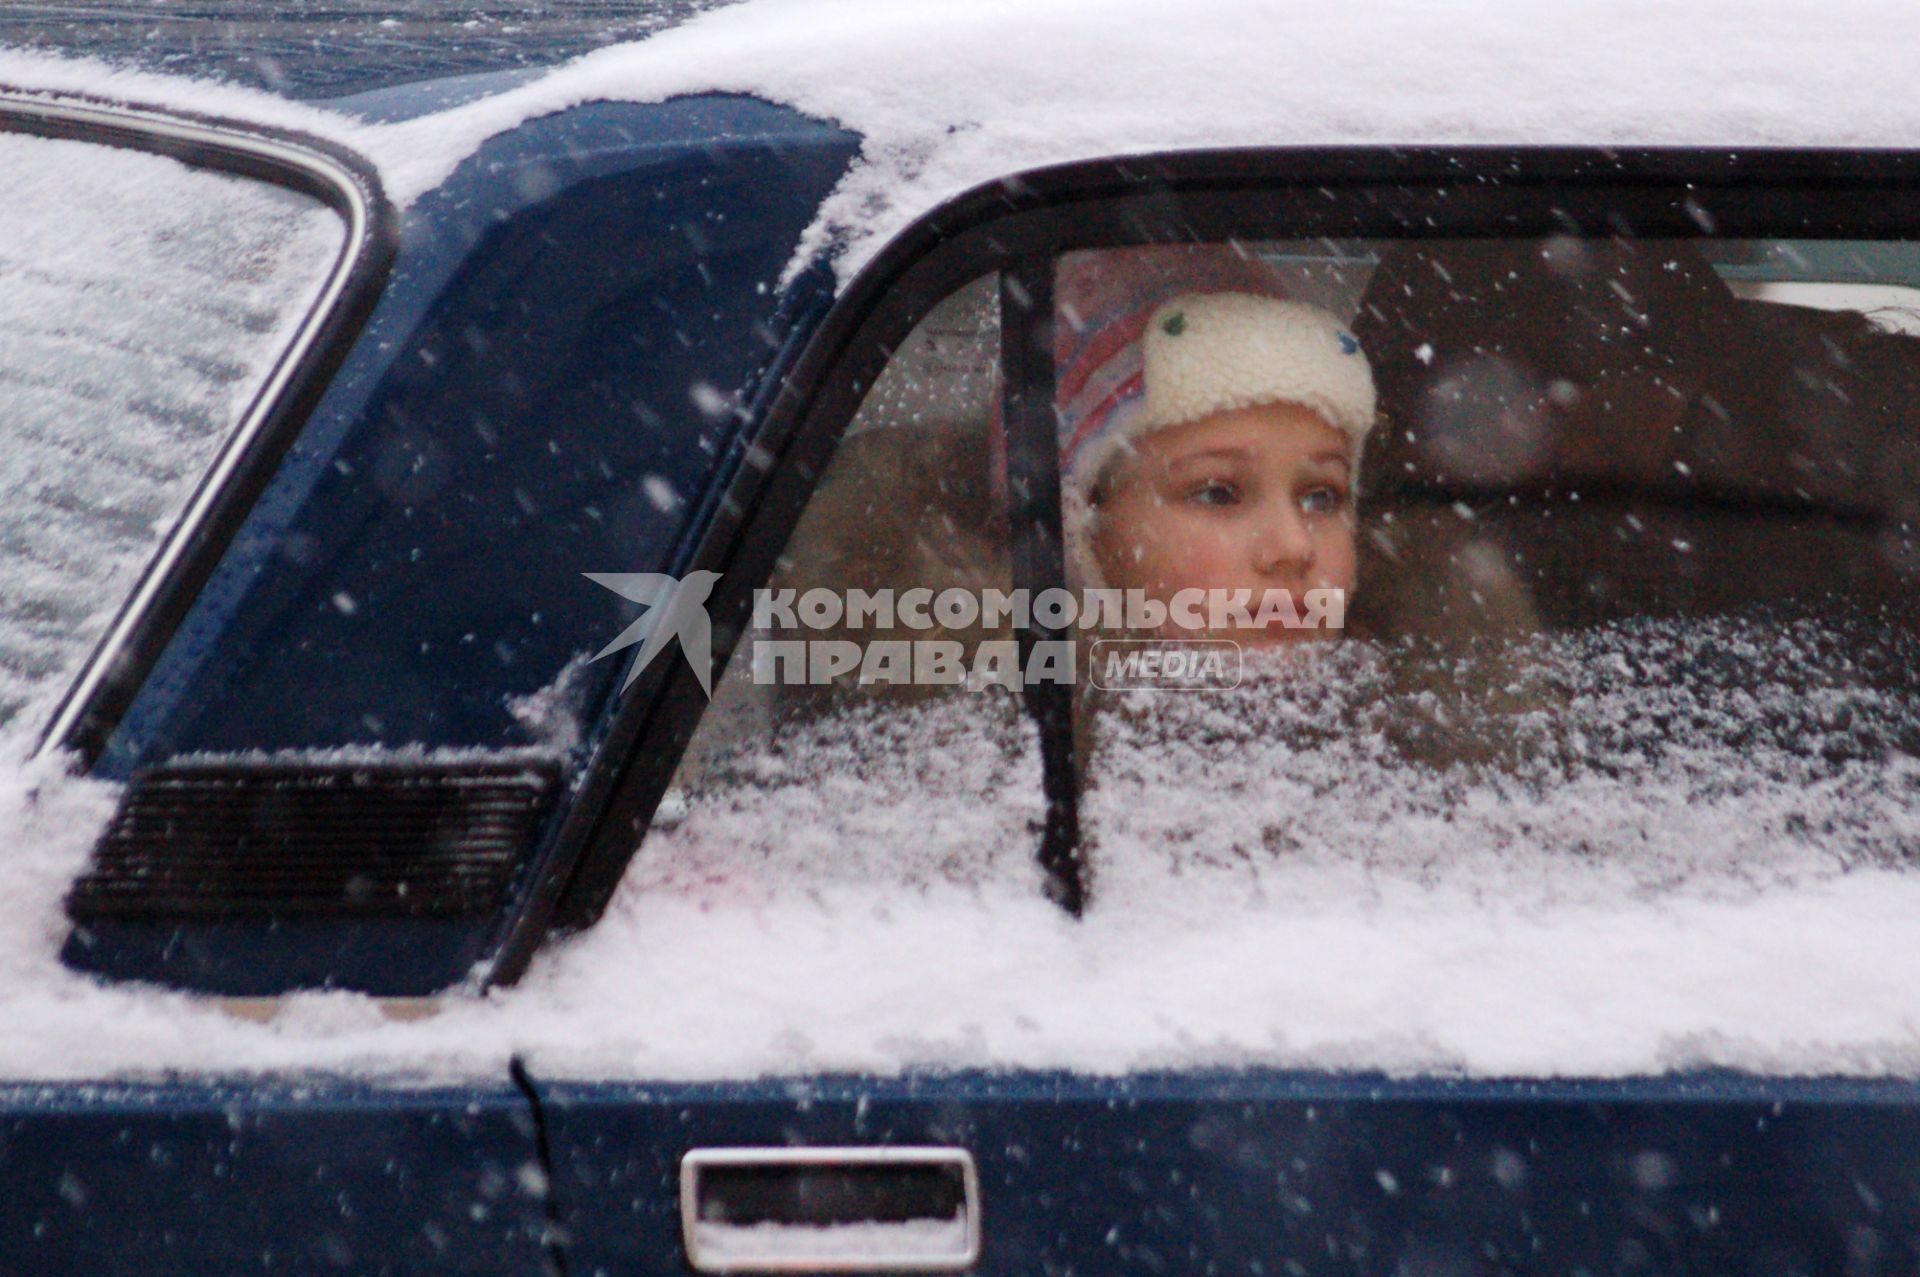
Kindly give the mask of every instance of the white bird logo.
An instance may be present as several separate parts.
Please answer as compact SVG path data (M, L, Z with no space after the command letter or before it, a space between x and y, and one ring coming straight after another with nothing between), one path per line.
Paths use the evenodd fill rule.
M589 579L648 609L591 659L596 660L637 643L642 645L620 688L623 693L673 638L679 638L681 648L704 692L711 700L712 628L705 604L721 574L698 569L681 578L659 573L583 573Z

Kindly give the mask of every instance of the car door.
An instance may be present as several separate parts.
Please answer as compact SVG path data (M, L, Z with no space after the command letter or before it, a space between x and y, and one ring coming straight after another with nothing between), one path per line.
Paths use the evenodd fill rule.
M1876 213L1912 200L1906 161L1795 155L1348 152L1178 156L1030 174L940 209L855 282L797 367L694 558L723 671L692 644L636 669L626 713L639 743L554 915L574 936L531 961L543 982L593 970L606 1034L529 1046L569 1262L584 1271L1897 1271L1910 1261L1915 1200L1902 1153L1917 1133L1912 1084L1689 1068L1716 1051L1646 1043L1718 1021L1704 998L1662 1021L1660 991L1707 978L1657 935L1707 923L1728 881L1792 894L1831 869L1899 874L1913 850L1901 829L1914 703L1899 561L1901 486L1859 460L1907 446L1899 389L1911 348L1859 319L1758 307L1727 281L1832 278L1812 263L1911 251ZM1093 630L1129 632L1127 598L1039 599L1082 586L1060 427L1101 307L1269 287L1334 314L1370 356L1382 414L1359 477L1364 559L1334 686L1264 675L1254 658L1212 684L1163 663L1102 664ZM1767 1025L1765 989L1797 951L1757 941L1739 1012ZM1632 943L1586 926L1568 901L1621 904ZM1832 177L1856 162L1886 184L1860 205ZM1548 910L1534 951L1518 938L1527 910ZM1826 801L1856 782L1869 810ZM1478 911L1491 893L1522 917ZM1813 706L1848 700L1845 725Z

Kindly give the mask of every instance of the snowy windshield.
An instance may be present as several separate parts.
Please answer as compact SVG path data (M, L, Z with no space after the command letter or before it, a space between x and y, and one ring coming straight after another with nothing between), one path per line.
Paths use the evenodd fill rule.
M335 262L345 233L338 216L311 199L264 183L194 169L162 157L75 141L0 135L0 362L0 668L0 725L61 695L123 605L147 561L184 510L197 482L232 433Z

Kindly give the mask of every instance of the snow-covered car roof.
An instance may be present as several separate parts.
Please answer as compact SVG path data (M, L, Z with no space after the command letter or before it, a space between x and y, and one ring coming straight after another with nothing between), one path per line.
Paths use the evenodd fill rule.
M368 121L383 95L344 102L347 118L277 105L268 95L135 72L86 48L87 61L8 51L0 28L0 82L256 117L347 141L375 161L392 197L405 204L436 184L487 139L535 117L594 100L652 102L701 93L746 94L793 107L861 134L862 156L797 250L799 258L831 251L844 281L911 220L969 187L1037 167L1105 156L1233 146L1490 145L1901 147L1920 129L1920 101L1907 92L1920 13L1885 0L1837 9L1800 0L1672 6L1579 0L1544 13L1522 0L1435 7L1412 0L1365 0L1344 6L1228 0L1194 6L1159 0L1060 0L1047 4L931 0L905 7L875 0L748 0L694 15L641 41L601 48L472 102L389 123ZM487 38L537 64L562 53L584 14L561 10L508 32L483 27ZM683 17L682 9L641 5L608 17L612 25ZM404 47L425 75L457 41ZM271 24L237 29L233 49L272 44ZM323 40L287 56L324 62L339 49Z

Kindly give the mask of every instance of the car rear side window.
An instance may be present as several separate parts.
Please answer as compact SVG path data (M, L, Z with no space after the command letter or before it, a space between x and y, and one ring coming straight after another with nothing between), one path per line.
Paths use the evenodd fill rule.
M0 356L0 397L9 407L0 424L0 728L38 720L71 684L239 426L338 262L347 231L340 215L312 197L272 184L198 168L164 156L69 139L0 132Z
M1164 900L1174 878L1254 898L1444 887L1538 902L1730 890L1914 862L1920 778L1920 434L1914 422L1920 343L1911 333L1920 251L1907 244L1772 239L1708 240L1557 233L1482 239L1255 241L1068 255L1057 265L1055 325L1069 571L1079 587L1126 594L1133 623L1081 632L1081 822L1095 905Z

